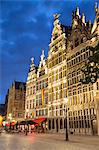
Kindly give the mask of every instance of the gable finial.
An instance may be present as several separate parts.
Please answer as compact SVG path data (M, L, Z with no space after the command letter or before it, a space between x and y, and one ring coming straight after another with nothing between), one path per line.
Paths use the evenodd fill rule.
M44 55L44 49L42 49L42 55Z
M54 16L54 20L57 20L59 18L60 14L57 14L57 13L52 16Z
M79 7L77 7L76 10L76 15L79 16Z
M32 57L31 60L32 64L34 64L34 57Z
M82 21L85 25L85 16L83 12L82 17Z

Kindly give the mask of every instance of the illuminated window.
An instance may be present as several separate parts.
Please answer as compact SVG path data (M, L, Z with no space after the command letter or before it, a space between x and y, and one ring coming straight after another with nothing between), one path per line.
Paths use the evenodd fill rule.
M45 74L45 70L41 70L39 73L39 77L44 75Z
M53 40L54 40L58 37L58 33L55 33L53 36Z

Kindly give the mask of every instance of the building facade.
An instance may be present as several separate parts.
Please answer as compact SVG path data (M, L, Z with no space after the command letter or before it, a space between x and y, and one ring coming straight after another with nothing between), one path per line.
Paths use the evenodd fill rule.
M47 117L48 113L48 107L47 109L48 99L48 73L47 64L44 54L44 50L42 50L42 53L40 63L38 67L37 68L34 64L34 60L33 58L31 59L32 63L31 62L30 69L28 75L26 86L26 99L25 110L26 110L25 114L25 118L29 119L30 118L38 118Z
M22 119L24 119L25 109L25 100L26 88L26 84L23 82L14 81L11 86L9 90L8 98L7 107L7 119L10 120L8 119L13 120L13 119L17 121L18 121Z
M35 116L35 108L36 106L35 101L36 95L35 97L36 89L36 78L37 74L36 76L37 70L37 68L34 64L34 58L32 58L31 61L30 70L29 68L28 76L26 84L26 93L25 108L25 118L28 118L26 119L30 118L34 118Z
M26 107L27 113L31 113L30 108L31 104L29 104L29 109L27 110L29 102L34 103L34 108L32 108L33 114L36 114L32 117L40 118L38 117L45 116L48 121L48 126L49 132L64 132L66 127L66 109L68 114L68 128L70 132L74 132L78 134L99 134L99 78L96 83L92 84L82 84L80 80L84 75L81 69L86 63L89 57L92 56L92 52L90 50L90 46L94 47L98 44L99 40L99 8L97 5L95 8L96 16L93 25L90 21L86 22L84 14L80 15L79 8L77 8L75 12L72 13L72 26L66 26L60 23L59 18L59 14L54 14L54 25L53 27L51 41L49 45L48 59L44 62L44 53L42 52L40 64L37 71L32 72L28 74L28 79L32 80L28 91L28 84L29 80L27 80L27 93L32 93L31 98L29 98L27 94L26 99ZM30 87L35 87L35 93L29 92L33 89ZM68 99L68 103L66 105L66 99ZM30 101L34 99L34 102Z

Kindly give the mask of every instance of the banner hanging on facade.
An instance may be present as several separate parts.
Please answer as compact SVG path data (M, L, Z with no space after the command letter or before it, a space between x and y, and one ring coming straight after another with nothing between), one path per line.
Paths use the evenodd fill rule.
M44 107L44 87L42 90L42 107Z

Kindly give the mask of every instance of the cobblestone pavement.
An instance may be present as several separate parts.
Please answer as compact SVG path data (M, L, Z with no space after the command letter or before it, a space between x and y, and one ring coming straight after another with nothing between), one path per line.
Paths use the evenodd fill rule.
M67 143L65 140L65 136L62 134L36 134L32 133L34 134L29 134L26 136L22 134L4 134L0 135L0 150L99 150L99 136L81 136L71 135L69 136L69 140Z

